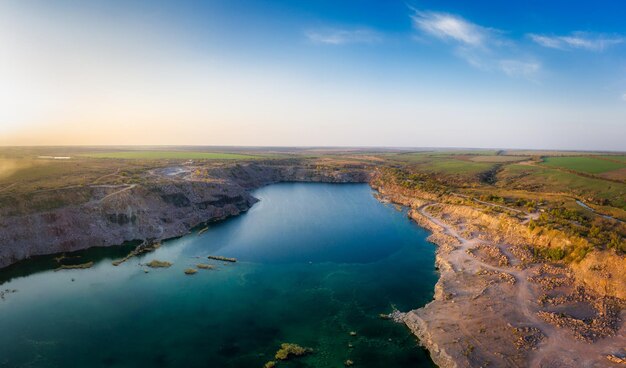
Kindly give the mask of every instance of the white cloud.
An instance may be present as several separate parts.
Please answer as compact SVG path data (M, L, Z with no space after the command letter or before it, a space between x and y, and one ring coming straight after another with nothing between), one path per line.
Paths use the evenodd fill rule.
M521 57L516 56L517 52L513 42L502 37L502 32L495 29L482 26L471 22L459 16L447 13L427 11L412 9L414 13L411 17L414 27L426 35L454 43L454 54L475 68L485 71L499 71L511 77L520 77L533 80L535 74L541 70L541 64L525 56Z
M529 37L535 42L542 46L550 48L554 48L559 49L563 47L563 46L562 42L558 39L554 37L542 36L543 35L530 34Z
M574 49L580 49L590 51L603 51L607 48L624 42L624 38L615 36L611 37L583 32L575 32L566 36L551 36L535 34L529 34L528 36L536 43L544 47L563 50Z
M621 96L623 101L626 101L626 93L625 93Z
M498 65L499 69L509 76L516 77L532 78L536 73L540 70L541 66L538 62L531 61L509 60L499 60Z
M460 17L448 13L432 12L428 12L415 10L415 14L411 17L413 21L414 26L418 29L429 34L442 39L449 39L467 45L475 47L484 46L487 41L490 37L490 30L468 21Z
M306 37L312 42L321 44L338 45L354 43L374 43L382 41L382 36L378 33L368 29L362 28L360 29L334 29L312 30L305 32Z

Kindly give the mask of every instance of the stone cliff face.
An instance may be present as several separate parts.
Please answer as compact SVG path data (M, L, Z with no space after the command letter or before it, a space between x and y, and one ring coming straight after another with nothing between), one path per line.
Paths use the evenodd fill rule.
M211 184L198 182L179 182L160 185L156 184L131 187L115 195L94 199L82 204L65 206L52 210L0 218L0 268L31 256L78 250L94 246L108 246L120 244L126 241L149 239L163 239L183 235L192 227L203 222L236 215L248 209L256 200L242 188L234 185L215 186Z
M328 182L346 183L351 182L367 182L369 175L365 170L341 170L275 165L235 164L211 169L183 178L147 179L145 184L111 187L101 186L76 188L54 191L12 199L10 203L0 208L0 268L33 256L79 250L97 246L111 246L134 240L160 240L184 235L192 228L200 224L236 215L249 209L257 200L248 191L271 183L287 181Z

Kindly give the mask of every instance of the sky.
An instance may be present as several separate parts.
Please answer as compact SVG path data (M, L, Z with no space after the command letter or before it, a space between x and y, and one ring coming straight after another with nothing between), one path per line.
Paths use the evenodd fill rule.
M626 2L617 1L541 1L355 0L283 1L255 0L159 1L4 0L0 2L0 145L189 145L459 147L603 150L626 151Z

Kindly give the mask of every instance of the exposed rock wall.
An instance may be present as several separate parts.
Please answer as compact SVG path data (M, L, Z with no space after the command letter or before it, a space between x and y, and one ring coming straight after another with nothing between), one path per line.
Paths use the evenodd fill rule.
M248 209L257 201L248 191L272 183L286 181L349 183L347 182L368 182L369 172L363 169L339 169L308 166L249 164L232 164L221 167L195 170L193 175L182 178L147 177L145 183L118 187L89 186L24 195L0 206L0 268L33 256L85 249L90 247L119 245L127 241L151 239L158 240L184 235L192 228L200 224L236 215Z

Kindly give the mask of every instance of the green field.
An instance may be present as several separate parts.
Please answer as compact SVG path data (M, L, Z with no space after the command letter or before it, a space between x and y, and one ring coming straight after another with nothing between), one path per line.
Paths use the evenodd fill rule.
M598 156L600 157L607 160L623 162L625 165L626 163L626 155L608 155L604 156Z
M555 193L567 193L581 198L590 197L610 200L613 206L626 210L626 184L616 183L594 178L582 176L577 174L545 167L514 164L505 166L498 176L499 180L499 185L505 188L514 187L518 189L530 190L538 193L542 192Z
M550 167L561 168L591 174L598 174L620 169L626 167L626 164L622 164L615 162L596 158L580 156L582 157L549 157L544 160L543 165Z
M426 169L432 171L453 174L477 174L491 169L495 166L491 163L481 162L474 162L465 160L451 159L434 159L423 167Z
M187 151L121 151L117 152L113 151L114 152L92 153L85 154L81 156L93 158L126 159L140 159L155 160L159 159L206 160L247 160L261 158L260 156L255 156L242 154L228 153L203 152Z
M411 154L401 154L394 157L394 159L405 162L410 164L414 164L416 169L420 170L445 174L474 175L489 170L494 167L494 163L490 162L478 162L467 159L455 158L455 155Z
M471 161L480 162L504 163L510 162L514 162L525 161L531 158L527 156L516 156L494 155L480 155L472 158L471 157Z

